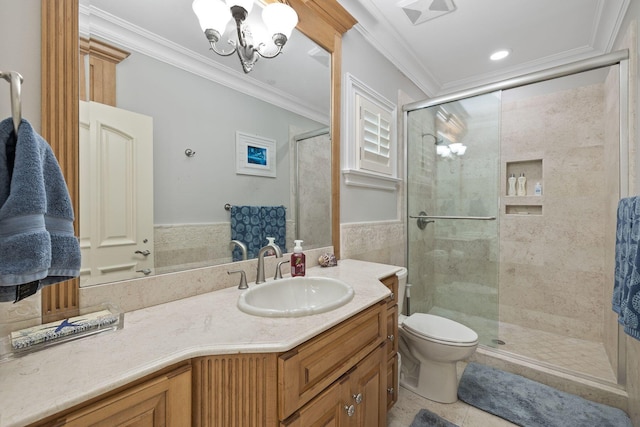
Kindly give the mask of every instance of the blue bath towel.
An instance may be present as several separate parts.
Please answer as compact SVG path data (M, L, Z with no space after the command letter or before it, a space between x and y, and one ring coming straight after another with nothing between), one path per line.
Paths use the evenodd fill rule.
M23 118L16 137L12 135L13 124L10 118L0 122L0 302L15 301L20 285L29 284L37 289L78 276L80 271L80 247L73 228L74 213L67 187L56 158L48 143Z
M640 197L635 197L621 199L618 206L615 255L615 272L612 305L613 309L618 315L618 320L628 335L640 340L640 242Z
M247 247L247 259L256 258L260 249L267 244L267 237L274 237L276 243L284 253L286 250L286 208L283 206L233 206L231 209L231 239L243 242ZM242 259L241 252L236 246L233 252L233 260L237 261Z

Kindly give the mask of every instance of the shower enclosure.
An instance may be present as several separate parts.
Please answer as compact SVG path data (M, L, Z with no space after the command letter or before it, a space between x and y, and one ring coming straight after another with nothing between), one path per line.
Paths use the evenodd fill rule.
M507 353L524 361L607 383L623 381L622 363L618 363L618 329L611 307L616 211L618 198L626 196L627 160L620 148L626 141L626 51L445 97L406 106L407 164L407 252L412 312L432 313L458 321L476 330L485 351Z
M295 238L309 242L314 242L314 246L304 245L306 249L332 245L331 229L331 176L326 171L331 169L331 142L330 131L328 127L296 135L292 138L293 162L292 161L293 172L292 191L295 222Z

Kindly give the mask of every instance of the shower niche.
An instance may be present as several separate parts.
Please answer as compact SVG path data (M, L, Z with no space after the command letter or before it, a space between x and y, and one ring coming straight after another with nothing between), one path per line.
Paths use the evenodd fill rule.
M542 158L536 158L532 159L521 159L504 162L504 183L502 189L503 198L502 199L503 212L508 215L542 215L543 207L544 188L543 175L543 162ZM518 179L523 173L526 181L524 194L517 195L518 185ZM512 175L516 178L515 183L516 195L509 195L510 184L509 179ZM535 189L540 186L539 194Z

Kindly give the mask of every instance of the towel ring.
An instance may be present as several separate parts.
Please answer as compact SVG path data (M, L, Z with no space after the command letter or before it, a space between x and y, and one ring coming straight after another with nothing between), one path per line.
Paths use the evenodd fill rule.
M0 71L0 76L10 83L10 88L11 106L14 129L17 137L18 129L22 119L21 106L21 84L23 81L23 77L18 72L12 71L4 72Z

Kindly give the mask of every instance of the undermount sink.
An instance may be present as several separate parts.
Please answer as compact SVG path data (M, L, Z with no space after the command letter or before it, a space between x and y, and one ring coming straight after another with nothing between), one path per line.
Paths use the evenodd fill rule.
M238 300L238 308L242 311L249 314L266 317L298 317L321 313L329 311L348 303L354 296L354 289L348 284L336 279L320 277L295 277L271 281L263 284L255 285L241 294Z

